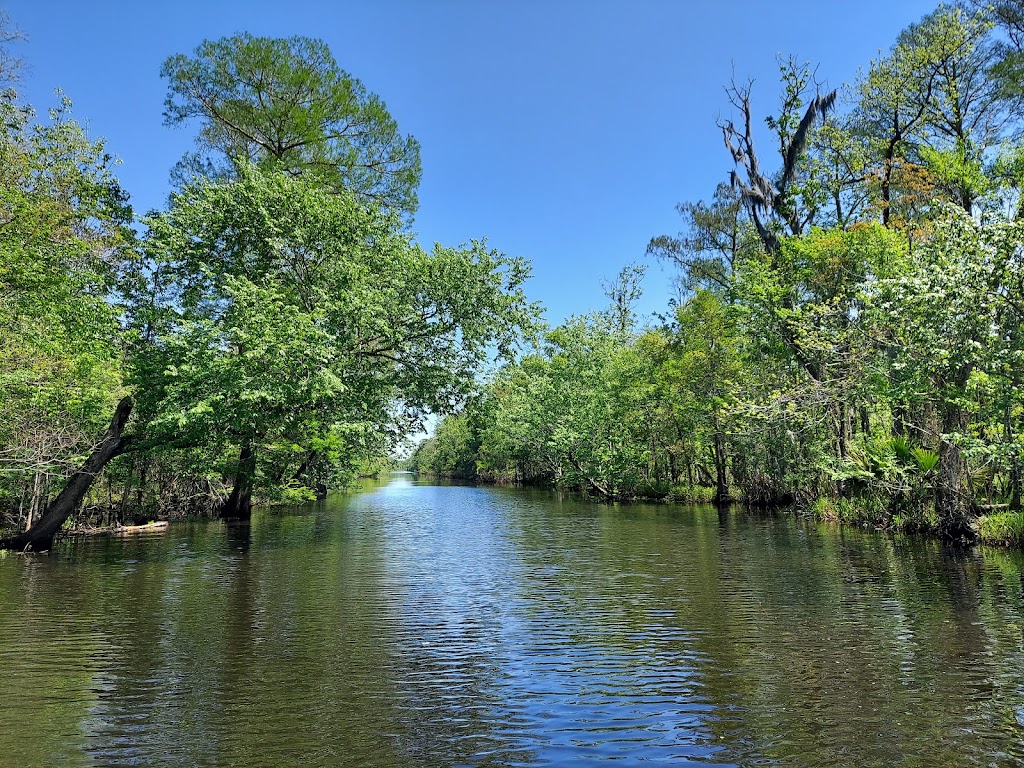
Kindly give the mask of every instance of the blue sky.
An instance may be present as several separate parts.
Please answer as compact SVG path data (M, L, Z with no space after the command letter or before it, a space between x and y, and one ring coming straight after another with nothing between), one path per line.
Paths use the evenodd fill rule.
M754 107L762 116L774 108L778 99L776 54L791 54L818 65L818 74L834 87L850 80L906 26L934 8L937 3L914 0L809 1L569 0L313 2L69 2L54 0L0 1L30 41L18 49L31 66L21 92L41 111L57 102L52 92L59 86L74 101L74 113L124 161L118 173L138 212L164 205L170 168L191 144L191 131L161 125L165 85L158 72L167 55L192 51L201 40L247 31L257 35L322 37L342 66L385 100L402 129L422 143L423 177L415 229L421 242L453 244L487 236L492 247L531 259L535 276L528 288L553 323L604 305L601 283L630 261L643 261L649 237L678 231L677 201L707 198L731 168L715 119L728 114L723 86L732 76L755 79ZM650 264L641 310L662 311L670 294L668 267Z

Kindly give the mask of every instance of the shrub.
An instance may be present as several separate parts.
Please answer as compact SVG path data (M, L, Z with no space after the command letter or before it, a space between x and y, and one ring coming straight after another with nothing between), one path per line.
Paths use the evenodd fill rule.
M999 512L978 518L978 533L981 541L988 544L1019 545L1024 544L1024 512Z
M671 488L666 500L678 503L697 503L704 504L713 503L715 498L716 489L708 486L692 485L676 485Z

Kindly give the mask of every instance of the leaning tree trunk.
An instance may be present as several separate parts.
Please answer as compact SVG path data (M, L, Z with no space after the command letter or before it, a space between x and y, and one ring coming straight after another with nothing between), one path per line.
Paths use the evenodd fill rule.
M611 501L615 499L615 493L590 475L584 468L579 460L574 456L569 456L569 460L577 470L586 480L591 488L607 500Z
M954 441L943 437L940 446L940 452L937 503L938 524L940 536L946 541L973 541L977 536L971 524L969 482L969 467L961 449ZM944 435L966 433L968 426L968 416L963 408L953 403L945 403L942 412L942 431Z
M220 511L220 517L224 519L247 520L251 517L252 497L256 464L256 457L250 443L246 441L241 448L238 468L232 492Z
M71 477L65 487L29 529L22 533L0 540L0 549L43 551L51 548L54 537L66 521L80 506L95 479L110 460L124 452L132 440L122 434L133 406L131 398L125 396L118 405L110 426L102 439L95 447L80 469Z

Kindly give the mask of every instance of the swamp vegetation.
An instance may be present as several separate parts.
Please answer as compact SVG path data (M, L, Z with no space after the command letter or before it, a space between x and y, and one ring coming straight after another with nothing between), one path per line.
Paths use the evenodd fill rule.
M824 519L899 529L933 529L949 540L1024 542L1021 489L1024 454L1024 260L1022 107L1024 103L1024 3L942 6L902 32L889 51L867 65L856 81L834 91L823 87L811 65L780 58L781 100L775 114L758 114L752 84L734 83L726 90L733 116L719 122L733 170L708 200L680 203L681 233L651 238L647 252L678 267L678 297L655 324L639 325L634 311L643 266L630 265L607 288L609 307L549 330L531 353L502 369L460 413L447 417L410 460L411 469L460 478L547 484L582 490L612 500L638 498L796 505Z
M530 266L478 242L423 249L411 233L420 173L419 144L401 132L380 98L342 69L319 40L238 35L207 43L164 62L166 124L198 126L196 146L172 171L176 186L165 207L138 217L116 178L110 150L72 119L67 98L43 119L11 87L0 103L0 547L43 549L75 517L118 523L200 513L247 519L254 502L299 502L378 470L430 413L447 415L409 461L416 470L472 479L549 484L616 500L640 497L774 505L795 503L823 518L937 532L948 540L1022 541L1024 214L1024 3L941 6L908 29L852 83L832 91L811 65L780 58L779 106L759 113L751 83L733 82L726 92L733 116L719 122L732 170L707 200L681 203L682 232L651 238L647 253L679 267L677 297L656 323L640 324L635 309L643 267L630 264L607 288L610 307L543 331L523 288ZM17 62L4 46L0 78L16 86ZM6 18L0 44L13 39Z

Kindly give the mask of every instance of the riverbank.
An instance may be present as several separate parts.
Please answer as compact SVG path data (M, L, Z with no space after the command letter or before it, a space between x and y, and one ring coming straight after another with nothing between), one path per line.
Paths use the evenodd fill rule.
M772 510L778 513L812 518L818 521L889 532L922 533L938 537L938 526L934 512L926 508L919 508L911 513L887 509L883 499L846 498L834 499L821 497L809 503L765 504L749 504L738 489L732 489L727 503ZM974 543L1012 548L1024 548L1024 513L1000 509L975 516L972 527L977 539ZM662 493L647 495L636 493L611 498L579 488L561 488L582 497L613 504L716 504L714 487L677 485ZM484 486L502 486L558 489L549 483L516 482L504 477L479 476L475 478L447 477L433 473L419 472L415 476L455 481Z

